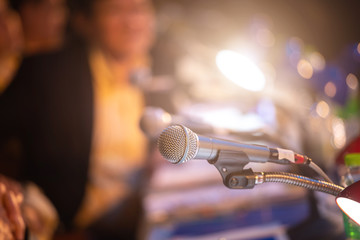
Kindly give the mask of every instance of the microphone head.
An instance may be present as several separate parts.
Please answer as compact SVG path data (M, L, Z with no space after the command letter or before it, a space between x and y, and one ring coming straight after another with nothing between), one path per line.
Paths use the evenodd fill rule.
M184 163L191 159L195 158L198 151L199 140L197 135L189 129L182 125L175 125L164 129L160 136L158 140L158 147L160 152L165 159L174 164Z

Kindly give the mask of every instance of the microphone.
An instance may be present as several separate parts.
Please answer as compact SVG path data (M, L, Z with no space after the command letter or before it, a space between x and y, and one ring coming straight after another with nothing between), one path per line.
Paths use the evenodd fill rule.
M258 163L272 162L286 164L290 163L303 164L310 164L311 159L306 156L294 153L293 151L279 148L270 148L266 146L258 145L245 144L237 142L213 138L209 138L204 136L198 135L183 125L175 125L167 128L162 132L158 140L158 147L160 152L165 159L174 164L184 163L192 159L196 159L215 160L217 157L220 151L224 150L237 152L245 154L248 158L250 162L260 162Z

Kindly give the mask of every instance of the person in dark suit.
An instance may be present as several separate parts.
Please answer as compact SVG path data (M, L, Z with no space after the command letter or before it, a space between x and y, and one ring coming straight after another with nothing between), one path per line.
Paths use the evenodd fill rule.
M141 183L139 174L145 165L143 161L146 156L146 141L139 131L137 122L142 110L142 95L129 81L130 74L134 69L149 65L146 55L151 45L153 36L153 12L150 0L106 0L76 1L72 0L74 26L85 41L78 41L56 52L33 56L24 59L14 80L0 98L0 144L14 138L18 139L22 147L22 155L17 161L11 162L0 158L2 169L11 169L1 173L23 183L32 182L38 186L56 209L63 232L82 231L82 236L89 236L93 239L135 239L141 211L140 187ZM20 233L23 229L20 223L10 220L13 229ZM15 234L16 239L21 239L21 234ZM11 209L4 207L8 212L15 213ZM25 213L25 222L29 222Z

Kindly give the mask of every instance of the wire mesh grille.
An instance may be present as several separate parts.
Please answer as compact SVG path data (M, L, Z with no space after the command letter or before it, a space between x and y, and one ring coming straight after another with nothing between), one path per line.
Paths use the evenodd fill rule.
M198 144L198 140L197 135L187 128L183 126L179 125L174 125L176 126L171 126L165 129L161 134L158 140L158 144L159 150L163 157L170 162L175 164L179 163L183 163L195 157L197 152Z

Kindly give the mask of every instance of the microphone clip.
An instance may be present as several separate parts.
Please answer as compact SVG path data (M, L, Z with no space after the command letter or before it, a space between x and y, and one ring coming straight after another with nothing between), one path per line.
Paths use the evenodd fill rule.
M256 184L256 174L250 169L243 169L250 161L247 155L243 152L224 150L220 150L217 157L213 160L209 161L208 162L216 167L222 176L223 182L225 186L231 189L252 189Z

